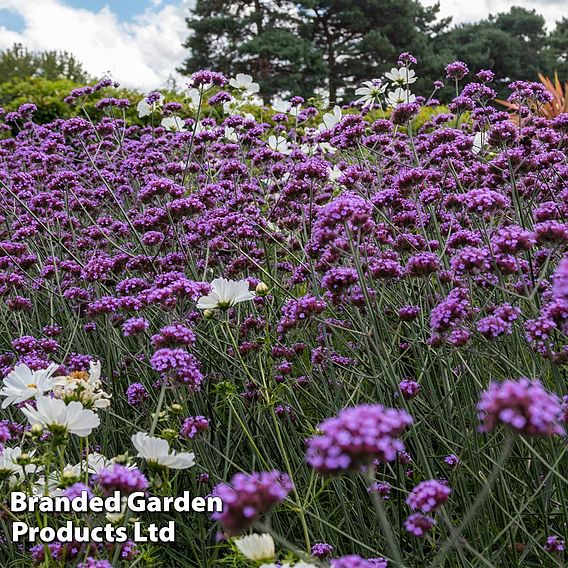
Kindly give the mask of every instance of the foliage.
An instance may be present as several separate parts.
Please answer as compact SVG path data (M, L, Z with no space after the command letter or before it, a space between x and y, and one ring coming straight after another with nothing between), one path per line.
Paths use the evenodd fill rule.
M81 63L69 52L48 51L36 52L30 51L20 44L14 44L13 47L0 51L0 83L15 80L38 77L51 81L66 79L76 83L86 83L89 78Z
M568 112L568 80L563 86L559 79L558 75L556 72L553 81L549 78L539 74L539 78L541 82L552 95L553 97L551 101L538 105L533 111L539 115L548 118L554 118L560 115ZM497 99L497 102L513 111L512 115L517 123L520 121L519 110L519 104Z
M231 76L244 72L253 76L261 85L263 94L270 98L277 93L287 92L310 97L323 76L323 65L315 47L305 38L300 35L292 4L288 2L269 2L256 0L222 1L198 0L191 16L186 21L191 32L185 45L191 52L180 71L188 75L199 69L206 68L219 70Z
M214 489L227 500L222 514L128 512L109 518L102 513L25 514L16 517L34 526L132 526L136 516L143 527L176 520L176 542L116 545L1 543L4 565L83 568L259 566L237 550L236 535L251 530L273 535L278 561L330 566L329 557L310 556L326 542L333 568L385 566L385 556L392 567L562 566L568 513L567 447L564 434L567 420L568 242L566 114L550 120L530 114L520 128L490 106L489 74L443 109L421 109L416 101L387 108L388 93L345 113L301 105L274 113L260 106L262 123L241 114L239 94L220 74L198 73L191 78L200 98L181 108L155 95L141 127L116 116L125 101L107 96L106 115L99 120L64 119L40 126L32 122L33 107L3 118L18 135L0 141L0 368L4 406L0 426L0 499L4 504L15 487L31 495L88 490L100 497L118 486L125 494L136 488L158 497L209 495ZM225 88L237 101L229 117L210 99ZM515 95L546 98L532 83L518 83ZM14 517L4 508L0 524L7 535ZM356 554L373 562L339 556Z

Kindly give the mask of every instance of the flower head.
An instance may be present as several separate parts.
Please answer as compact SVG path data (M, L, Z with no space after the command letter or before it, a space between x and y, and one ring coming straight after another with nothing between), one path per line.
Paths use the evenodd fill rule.
M209 309L214 309L218 308L225 309L238 303L254 299L256 293L249 291L249 283L246 280L234 281L223 278L217 278L212 281L211 286L212 290L207 295L200 298L197 303L197 308L202 310Z
M98 416L94 411L84 408L80 401L73 401L66 405L64 400L42 396L37 398L36 409L29 405L25 405L22 410L32 426L38 424L54 433L65 433L74 434L81 437L85 437L91 434L92 430L100 425L100 420Z
M260 88L259 84L254 82L252 76L247 74L242 73L238 73L235 77L229 80L229 85L236 89L243 91L246 94L254 94L259 92Z
M254 522L260 514L268 512L277 504L281 503L292 489L292 485L288 477L278 471L269 472L254 472L250 474L237 473L232 478L230 484L223 483L216 486L213 492L214 495L220 497L224 506L222 512L213 513L212 519L220 521L227 535L231 536L240 534L248 529Z
M53 388L55 380L52 376L59 365L52 363L46 369L36 370L32 370L25 364L18 364L7 376L4 380L0 395L6 397L2 403L2 408L5 408L11 404L17 404L42 395Z
M270 534L265 533L263 534L254 534L236 539L235 544L239 550L247 559L255 561L269 560L274 558L275 552L275 548L274 541Z
M515 432L530 436L546 436L556 434L564 434L564 430L560 423L561 409L561 402L558 396L547 391L538 380L530 380L526 377L518 380L507 380L501 383L491 383L488 389L482 393L477 407L479 419L481 423L479 430L483 432L491 431L500 423L506 425Z
M177 453L176 451L170 450L169 443L164 439L151 436L143 432L139 432L132 436L131 440L138 453L138 457L145 459L150 464L156 466L163 466L172 469L186 469L192 467L195 463L193 452L187 453L183 452Z
M319 473L338 473L345 470L354 469L378 459L384 462L389 462L395 460L397 452L404 450L403 442L398 438L412 422L412 418L405 411L387 408L380 405L365 404L343 410L338 416L326 420L317 427L320 433L308 440L307 460Z

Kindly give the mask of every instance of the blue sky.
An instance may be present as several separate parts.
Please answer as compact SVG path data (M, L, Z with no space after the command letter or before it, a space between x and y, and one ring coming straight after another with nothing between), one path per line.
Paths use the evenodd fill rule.
M147 91L162 88L172 76L181 86L185 80L175 72L188 55L182 45L188 34L185 20L196 0L0 0L0 50L18 42L34 50L64 50L74 53L93 76L109 75L126 87ZM511 6L518 5L535 10L544 16L549 26L553 27L555 20L568 16L567 0L440 0L442 17L452 16L456 23L478 20L499 12L508 11ZM437 0L421 0L424 4L431 5Z

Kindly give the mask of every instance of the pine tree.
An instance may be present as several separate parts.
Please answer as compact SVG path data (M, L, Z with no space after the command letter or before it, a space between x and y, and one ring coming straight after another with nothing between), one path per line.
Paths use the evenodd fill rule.
M287 92L310 97L323 76L324 68L321 55L308 39L299 32L303 22L299 20L297 10L293 2L268 0L243 0L237 1L215 0L197 0L193 13L186 21L191 32L184 46L192 51L179 72L188 75L202 68L214 69L233 77L238 72L249 73L261 86L261 95L270 97L277 93Z
M307 19L311 18L313 38L316 45L324 52L327 71L327 82L331 100L335 101L339 93L349 86L351 90L361 81L377 77L392 67L399 53L409 51L420 60L419 73L430 68L435 57L431 38L442 31L449 23L449 19L436 21L439 6L425 7L415 0L306 0L303 4L303 14Z

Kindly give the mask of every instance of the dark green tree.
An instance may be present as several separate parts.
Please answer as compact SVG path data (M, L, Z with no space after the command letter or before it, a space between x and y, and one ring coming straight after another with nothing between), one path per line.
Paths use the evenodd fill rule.
M31 51L20 44L15 44L10 48L0 52L0 83L22 78L37 77L53 81L61 79L67 79L77 83L86 83L89 78L82 65L73 55L67 52L49 51L37 52Z
M563 81L568 81L568 18L563 18L556 23L556 26L549 36L548 41L549 51L550 49L551 64L552 68L558 72L559 78Z
M492 69L496 75L496 84L501 95L506 92L506 85L513 80L538 80L538 72L549 73L551 66L551 60L544 18L534 11L518 7L512 7L509 12L499 14L473 24L465 24L454 28L439 39L451 50L454 58L465 61L474 73L483 68Z
M311 26L314 42L324 53L327 72L327 82L331 100L335 101L339 94L347 89L347 93L361 81L377 77L395 65L398 54L404 51L410 52L419 59L417 73L423 80L417 87L424 87L425 81L431 82L439 73L438 59L433 38L444 30L449 24L449 19L437 20L438 6L426 7L416 0L304 0L302 13L306 19L307 26Z
M188 75L202 68L213 69L232 76L239 72L248 73L261 85L261 95L269 97L277 93L288 92L305 96L311 96L323 77L324 69L321 55L309 39L300 33L301 23L295 3L275 0L198 0L191 16L186 19L190 34L184 46L190 50L190 54L179 71L183 74Z

